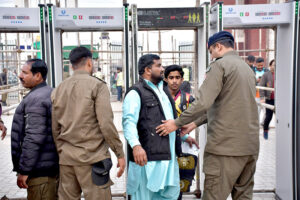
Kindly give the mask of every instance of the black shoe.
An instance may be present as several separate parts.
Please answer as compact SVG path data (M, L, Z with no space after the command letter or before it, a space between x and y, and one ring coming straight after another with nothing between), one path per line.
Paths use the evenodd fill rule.
M268 132L266 131L264 131L263 136L264 134L264 139L267 140L268 140Z

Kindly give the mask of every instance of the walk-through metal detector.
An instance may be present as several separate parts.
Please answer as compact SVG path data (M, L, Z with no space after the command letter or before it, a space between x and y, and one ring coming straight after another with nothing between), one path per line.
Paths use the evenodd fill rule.
M46 45L44 42L45 30L45 26L43 25L44 21L44 6L40 6L40 8L22 8L4 7L0 7L0 29L1 33L36 33L40 32L41 38L41 51L42 59L45 60L46 49ZM21 44L16 44L19 45Z
M207 53L206 46L198 44L205 44L208 38L208 32L206 31L208 26L209 3L205 3L199 7L179 8L139 8L135 5L131 5L131 33L132 31L131 38L132 43L131 54L131 71L133 72L131 76L132 80L132 85L138 81L138 70L137 61L138 63L137 41L138 31L155 30L195 30L195 68L194 72L196 81L195 82L195 88L198 88L199 83L201 83L204 79L205 73L198 73L205 71L207 65L208 59L206 59ZM200 171L202 171L202 165L197 165L200 167L196 172L196 176L197 188L194 193L199 199L201 195L200 184ZM200 134L205 134L205 126L200 128ZM196 138L199 142L199 128L196 132ZM200 155L199 163L203 163L203 161ZM198 55L206 55L203 57L199 57ZM205 70L198 70L202 67ZM201 149L203 152L204 148Z
M52 70L51 72L52 76L51 80L51 84L54 88L62 81L63 75L62 44L61 38L63 32L71 32L104 31L124 31L125 43L128 41L128 28L124 25L128 24L128 20L127 3L124 7L116 8L62 8L56 7L51 4L47 4L47 10L48 15L47 19L48 25L48 30L47 35L49 43L49 62L48 64ZM127 58L124 64L127 68L128 64L128 52L125 47L125 57Z
M236 5L226 5L219 4L212 8L211 12L212 18L218 20L211 20L211 33L222 30L222 26L226 29L272 28L276 28L277 32L276 55L276 82L275 86L276 90L275 94L276 120L276 199L291 199L295 200L300 199L300 103L300 57L299 48L300 38L299 28L300 24L299 19L299 0L293 2L278 4Z

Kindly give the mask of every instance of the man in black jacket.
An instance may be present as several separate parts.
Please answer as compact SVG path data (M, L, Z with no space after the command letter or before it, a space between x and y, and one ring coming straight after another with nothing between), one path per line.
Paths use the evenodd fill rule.
M11 142L13 167L13 171L16 171L18 175L17 184L20 188L27 188L28 200L46 199L49 200L56 199L57 185L56 186L58 171L58 156L52 135L51 122L51 102L50 97L52 90L45 82L47 75L47 66L41 59L30 59L22 67L19 77L21 82L24 87L30 89L30 92L26 95L17 108L13 120L11 135Z

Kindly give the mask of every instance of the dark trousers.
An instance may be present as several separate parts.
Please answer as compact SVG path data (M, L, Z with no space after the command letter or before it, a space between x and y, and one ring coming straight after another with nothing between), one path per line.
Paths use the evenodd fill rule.
M264 122L264 130L268 131L269 129L269 125L272 119L273 115L273 110L267 109L266 107L266 114ZM270 100L266 100L266 104L274 105L274 99Z
M122 100L122 86L117 86L117 100L120 101Z

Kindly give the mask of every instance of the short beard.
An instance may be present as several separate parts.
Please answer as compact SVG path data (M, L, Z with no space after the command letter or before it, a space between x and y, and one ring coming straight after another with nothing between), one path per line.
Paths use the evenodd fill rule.
M163 80L163 79L162 75L158 76L156 76L152 74L151 75L151 80L154 84L158 84L159 82Z

